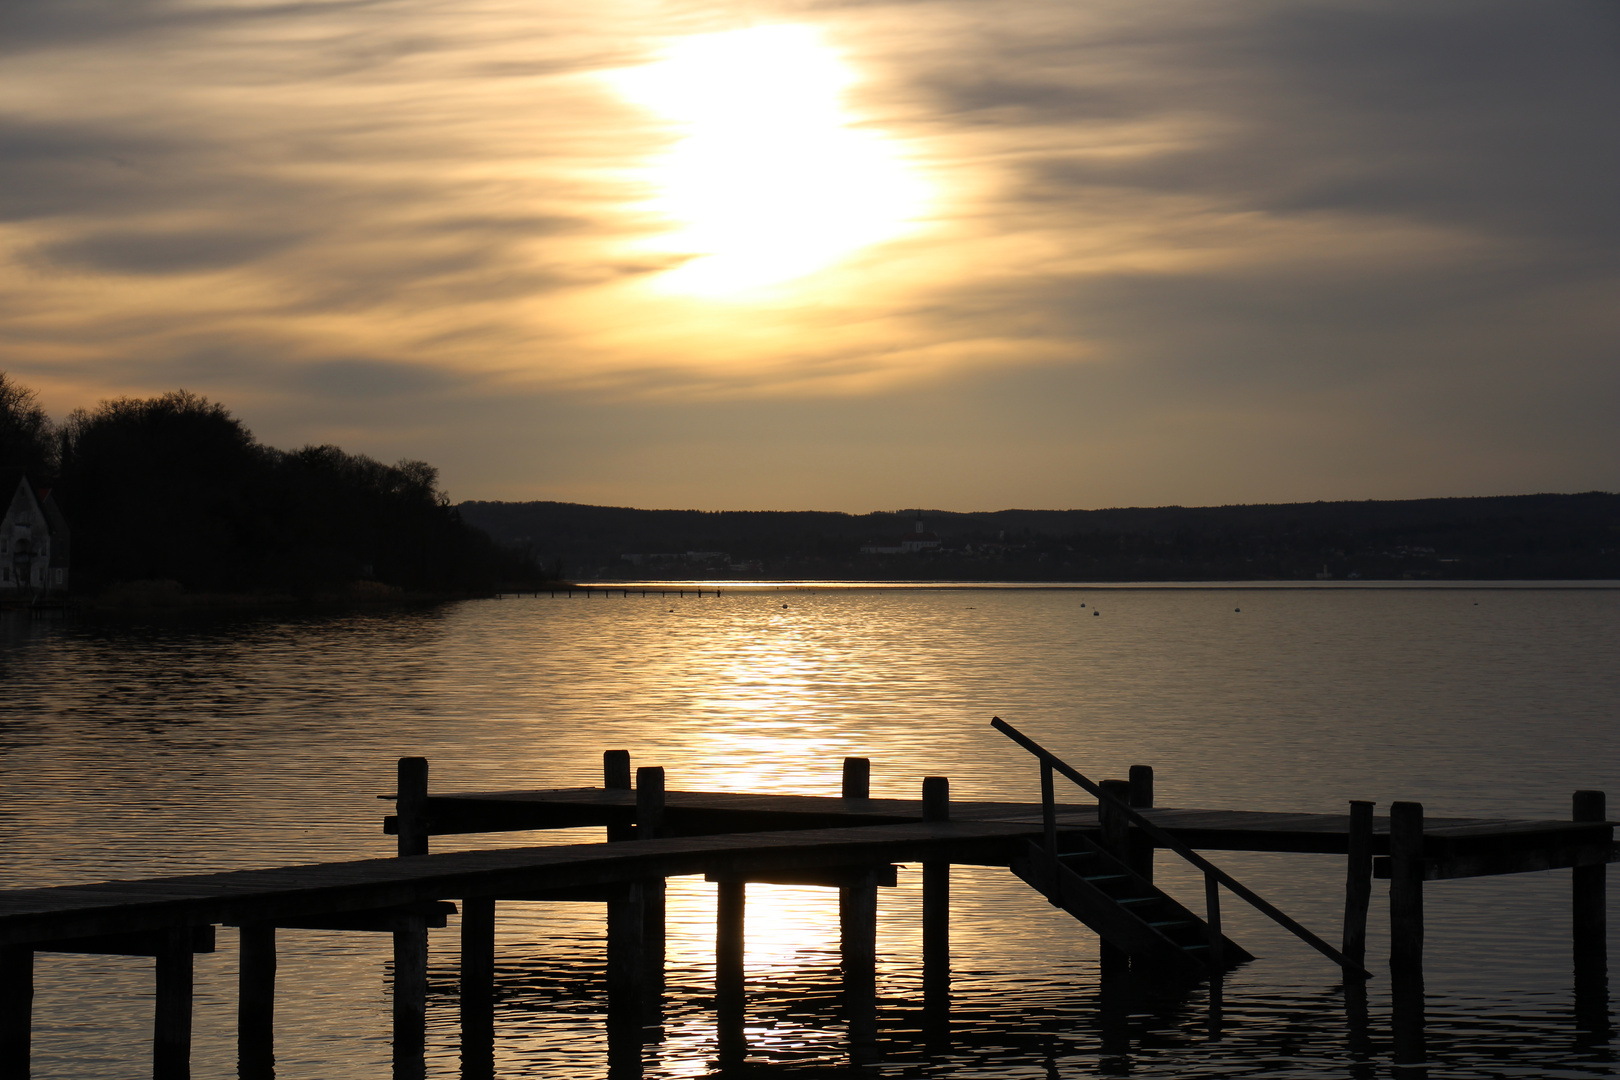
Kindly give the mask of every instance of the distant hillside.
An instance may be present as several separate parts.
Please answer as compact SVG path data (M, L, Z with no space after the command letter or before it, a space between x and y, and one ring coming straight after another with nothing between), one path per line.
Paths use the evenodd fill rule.
M459 505L462 518L504 544L531 552L548 569L573 578L643 579L703 577L904 580L1064 580L1087 581L1306 580L1325 574L1337 579L1620 579L1620 494L1594 492L1501 497L1230 506L979 512L907 511L861 515L821 512L643 510L549 502L467 502ZM896 548L903 537L916 538L919 518L930 546L902 554L861 554L862 546Z

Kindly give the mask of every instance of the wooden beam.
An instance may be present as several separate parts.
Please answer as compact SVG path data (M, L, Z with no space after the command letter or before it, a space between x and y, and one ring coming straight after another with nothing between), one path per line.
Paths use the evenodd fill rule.
M36 943L33 947L36 952L157 957L173 945L170 931L147 931L64 939ZM216 948L215 931L211 923L184 928L192 953L214 953Z
M1349 827L1349 852L1347 860L1344 925L1341 949L1345 956L1360 966L1365 967L1367 917L1370 905L1373 864L1372 847L1374 802L1355 800L1350 802Z

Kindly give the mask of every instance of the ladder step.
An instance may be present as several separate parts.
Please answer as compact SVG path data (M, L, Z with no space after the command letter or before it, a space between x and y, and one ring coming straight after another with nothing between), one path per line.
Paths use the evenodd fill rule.
M1102 875L1085 875L1082 879L1088 882L1094 882L1121 879L1125 879L1128 876L1124 874L1104 874Z
M1130 904L1158 902L1166 899L1161 896L1146 896L1142 897L1119 898L1115 901L1121 905Z
M1149 927L1162 928L1194 925L1188 920L1172 920L1168 921L1152 921L1148 922Z
M1206 943L1194 944L1180 945L1179 947L1184 951L1208 950L1210 946Z

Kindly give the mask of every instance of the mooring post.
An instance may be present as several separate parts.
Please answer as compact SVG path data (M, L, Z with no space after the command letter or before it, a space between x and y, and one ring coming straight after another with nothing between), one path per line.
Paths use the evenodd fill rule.
M611 1057L627 1057L633 1044L635 1057L639 1062L645 995L646 959L644 949L644 883L638 881L625 884L618 896L607 903L607 947L608 1030Z
M1574 959L1575 1007L1578 1027L1589 1036L1607 1037L1610 1027L1606 951L1606 865L1575 867L1572 872L1573 955ZM1573 793L1572 821L1606 822L1606 797L1603 791L1584 790Z
M485 1080L493 1075L494 1001L494 948L496 900L491 897L463 898L461 903L460 1023L462 1080Z
M948 859L923 862L922 931L925 1040L936 1050L949 1037L950 941L949 933L951 864ZM930 777L923 780L923 816L925 822L946 822L950 819L949 780L944 777Z
M1100 844L1111 854L1122 861L1129 861L1129 822L1119 810L1116 804L1105 800L1099 800L1098 813ZM1123 949L1103 939L1099 939L1099 962L1101 974L1105 981L1116 975L1122 974L1128 969L1129 957ZM1100 786L1105 794L1122 803L1129 801L1129 784L1128 780L1110 779L1101 781Z
M425 1035L428 946L428 934L425 916L415 915L404 918L405 926L393 933L393 952L394 962L392 996L393 1030L393 1080L419 1080L425 1073Z
M1350 807L1345 907L1341 952L1358 966L1365 967L1366 928L1372 888L1373 856L1373 801L1351 800Z
M1390 884L1391 984L1394 1037L1394 1062L1398 1065L1423 1065L1425 1059L1422 952L1424 935L1422 901L1424 830L1422 805L1414 802L1394 802L1390 812Z
M861 757L844 757L843 765L841 796L845 799L870 799L870 759Z
M244 925L239 927L238 1068L240 1080L271 1080L274 1076L274 1013L277 960L275 927L270 925Z
M745 933L746 883L741 879L718 882L717 887L716 957L716 995L717 1025L721 1056L729 1061L744 1048L745 999Z
M1205 884L1207 941L1210 952L1212 969L1218 973L1225 970L1224 952L1224 941L1220 903L1220 881L1214 874L1205 873Z
M193 993L193 967L192 934L188 926L165 931L163 943L156 955L156 1001L153 1046L153 1080L189 1080Z
M1154 804L1154 780L1153 767L1146 765L1134 765L1129 768L1127 800L1130 807L1137 809L1151 809ZM1154 846L1152 838L1140 830L1129 835L1129 864L1134 871L1150 882L1153 878Z
M34 953L31 948L20 946L0 947L0 1077L4 1080L27 1080L31 1065L31 1014L34 991Z
M666 879L650 878L643 881L643 947L646 965L643 1026L651 1030L661 1029L666 953ZM666 800L665 773L663 767L643 767L636 770L637 823L635 831L638 838L651 839L663 836Z
M604 788L608 790L631 790L633 786L630 753L626 750L608 750L603 753ZM607 825L607 841L619 841L631 839L634 834L634 825L627 821Z
M428 761L422 757L405 757L398 760L396 809L397 829L397 855L410 856L427 854L429 849L426 809L428 782Z

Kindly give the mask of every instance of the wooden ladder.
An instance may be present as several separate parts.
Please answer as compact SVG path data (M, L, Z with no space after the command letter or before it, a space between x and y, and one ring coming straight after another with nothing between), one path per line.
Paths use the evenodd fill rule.
M1253 959L1252 955L1223 935L1217 939L1206 922L1097 844L1084 837L1071 835L1075 849L1052 857L1037 843L1028 843L1025 855L1012 863L1011 871L1053 903L1130 956L1160 967L1190 972L1223 970Z

